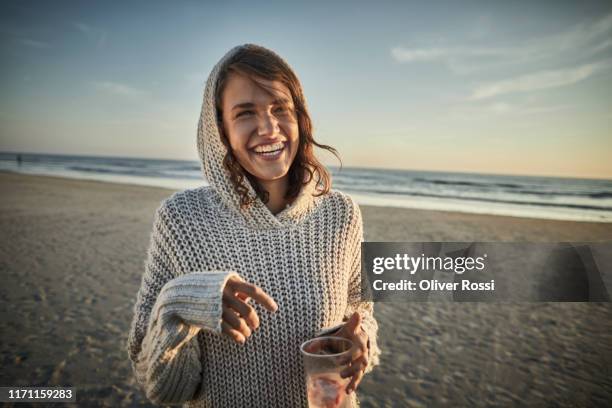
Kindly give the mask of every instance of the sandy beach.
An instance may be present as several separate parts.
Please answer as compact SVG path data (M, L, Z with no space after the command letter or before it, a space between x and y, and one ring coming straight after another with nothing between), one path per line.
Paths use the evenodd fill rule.
M133 407L150 405L133 378L125 347L134 301L140 282L154 211L171 190L49 177L0 173L0 268L4 281L0 289L2 371L0 382L2 386L75 386L79 406ZM612 303L533 303L511 304L457 303L385 303L374 306L380 327L381 365L365 379L358 391L363 407L412 406L608 406L612 400ZM363 206L365 241L612 241L612 224L559 221Z

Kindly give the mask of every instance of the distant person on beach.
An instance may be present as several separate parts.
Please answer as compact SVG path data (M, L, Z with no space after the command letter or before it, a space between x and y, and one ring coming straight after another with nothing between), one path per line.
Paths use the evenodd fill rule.
M332 334L353 340L350 363L342 375L351 379L346 391L351 406L358 406L355 390L365 374L378 364L377 326L372 303L361 300L361 245L363 230L360 208L349 195L332 189L330 174L314 155L314 146L336 153L333 148L316 143L301 84L290 66L274 52L256 45L244 45L232 49L214 66L206 85L196 141L204 174L210 186L182 191L167 198L156 212L145 269L136 299L127 348L136 377L149 399L156 403L209 407L306 407L308 403L300 346L304 341L323 334Z
M17 154L16 159L18 166L19 167L21 167L22 163L22 159L21 154Z

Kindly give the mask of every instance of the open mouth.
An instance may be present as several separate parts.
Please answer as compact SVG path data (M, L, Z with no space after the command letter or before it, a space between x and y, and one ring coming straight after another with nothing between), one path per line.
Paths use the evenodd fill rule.
M276 145L271 148L274 150L263 151L259 151L253 150L253 153L263 158L270 159L274 159L280 156L283 151L286 147L286 143L279 143L276 147Z

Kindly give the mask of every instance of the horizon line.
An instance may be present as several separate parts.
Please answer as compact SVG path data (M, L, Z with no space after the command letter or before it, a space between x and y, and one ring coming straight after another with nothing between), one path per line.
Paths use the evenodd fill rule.
M562 175L538 174L503 173L487 172L461 171L435 170L431 170L408 168L386 167L382 167L363 165L343 165L342 168L373 170L406 171L409 172L457 174L498 176L507 177L519 177L569 179L608 181L612 181L612 175L608 176L594 176L586 177ZM119 159L127 159L146 160L194 162L199 163L199 159L183 159L155 157L129 156L102 155L92 154L45 153L38 152L14 151L0 150L0 154L19 155L55 156L64 157L102 158ZM326 167L339 169L341 166L325 165Z

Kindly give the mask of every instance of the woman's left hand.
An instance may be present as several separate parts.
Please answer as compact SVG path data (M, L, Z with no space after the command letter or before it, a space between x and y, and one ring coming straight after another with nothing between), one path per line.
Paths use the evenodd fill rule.
M352 378L346 389L347 393L353 392L357 388L363 377L365 369L368 364L368 355L369 353L368 336L361 327L362 317L357 311L349 319L342 328L337 331L334 335L346 338L353 342L353 346L351 350L350 356L345 359L341 364L351 364L340 373L343 378L352 377Z

